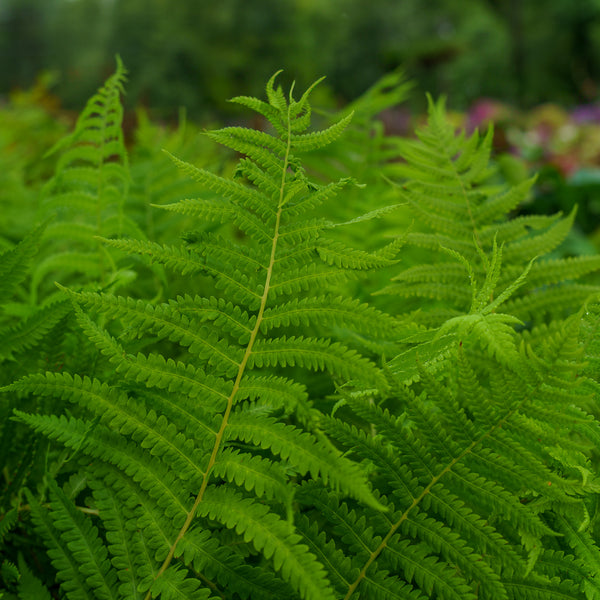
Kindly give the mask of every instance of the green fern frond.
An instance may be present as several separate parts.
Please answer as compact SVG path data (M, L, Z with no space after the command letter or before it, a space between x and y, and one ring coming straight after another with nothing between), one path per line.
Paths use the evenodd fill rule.
M105 249L100 248L95 236L141 235L141 229L123 213L130 182L129 166L122 128L123 110L120 99L127 74L122 62L117 56L117 70L88 102L78 119L73 132L58 142L46 155L59 153L54 176L46 185L43 207L46 213L55 215L55 222L47 231L44 241L45 259L36 267L31 287L32 298L35 300L44 282L51 273L60 274L63 282L74 273L78 273L78 280L88 281L96 279L107 281L110 273L116 269L114 262Z
M4 328L0 328L0 335L3 340L3 346L0 352L0 360L13 358L15 353L21 353L40 343L41 340L71 312L71 307L69 303L64 300L58 300L40 308L26 319L21 320L18 324L11 327Z
M511 600L523 599L528 600L538 600L542 599L555 600L572 599L581 598L580 592L572 581L567 580L561 581L557 578L550 579L540 578L534 581L526 580L515 580L507 582L505 586Z
M448 289L453 287L465 297L467 281L471 290L470 308L465 313L454 316L447 314L444 322L439 328L407 336L403 341L404 349L390 361L389 366L394 373L407 378L402 380L407 383L417 375L421 355L426 357L426 369L435 370L442 367L442 362L455 343L462 344L468 336L474 338L486 354L508 367L518 370L521 358L515 346L515 327L523 324L521 320L511 314L496 312L499 307L510 301L511 297L526 281L533 263L528 264L513 282L505 282L506 288L498 294L495 289L498 281L504 279L502 267L502 250L494 242L491 258L481 253L480 258L486 268L484 279L479 285L474 267L461 253L451 249L444 250L459 261L460 267L447 263L446 275L441 277L442 281L432 285L432 289L439 289L439 298L449 298ZM426 278L436 279L436 274L432 268L415 267L409 271L408 277L417 279L415 293L422 296L425 286L417 281ZM388 287L387 293L397 292L393 287ZM408 294L406 289L398 293ZM451 282L445 285L444 278Z
M356 378L369 384L385 386L385 381L380 372L373 367L372 363L352 350L337 342L332 343L326 339L294 337L283 337L256 342L254 351L249 360L249 367L298 365L313 370L326 370L334 375L346 380Z
M481 280L486 276L486 265L478 263L478 247L488 254L496 242L503 247L503 261L510 266L497 281L499 285L506 285L536 257L540 257L532 269L532 279L517 292L510 301L510 313L523 320L547 314L564 315L564 305L548 286L571 286L572 281L598 269L597 261L583 261L580 269L569 270L570 260L546 260L542 257L557 248L566 237L574 221L576 208L567 216L523 216L508 220L507 215L527 198L535 179L531 179L511 188L493 182L494 169L490 162L492 135L491 127L482 139L476 131L468 138L463 131L457 134L445 114L444 100L434 103L429 97L429 120L427 125L418 131L418 141L402 141L397 144L397 152L407 162L391 164L385 167L392 179L402 178L404 182L395 184L401 198L407 201L421 230L407 234L406 242L437 252L441 248L460 253L474 269L473 276ZM459 294L453 272L446 273L444 263L432 254L430 265L422 262L394 278L395 283L381 292L439 300L461 312L466 310L464 294Z
M135 549L130 540L128 522L130 517L114 489L103 482L91 480L95 504L102 518L102 523L106 531L107 542L112 564L117 570L119 582L118 591L122 597L138 600L143 596L138 590L139 581L136 566L136 561L134 553Z
M242 556L231 549L225 544L221 545L215 537L210 535L209 531L192 528L186 537L181 540L176 551L176 556L181 558L186 564L192 565L195 571L204 573L222 587L230 590L241 598L263 598L267 600L276 600L294 593L291 588L280 579L263 569L245 563Z
M302 407L307 407L308 395L305 386L290 379L271 375L272 376L248 376L240 385L237 401L248 399L256 403L260 403L272 407L272 410L283 409L287 411L302 410Z
M19 285L24 279L35 255L39 249L41 237L48 223L44 223L31 231L22 241L13 248L5 251L0 254L0 307L9 301L15 294Z
M291 489L286 488L286 473L279 465L256 455L239 456L239 450L228 449L223 452L215 464L215 475L244 487L248 491L254 490L258 498L265 496L270 500L277 499L288 499L288 503L291 502Z
M125 393L100 382L77 376L72 377L67 373L49 373L45 375L29 376L10 389L67 399L81 404L96 414L100 422L125 435L134 433L135 440L154 453L167 455L169 461L184 479L196 480L204 474L199 465L203 464L205 456L190 440L170 426L166 419L160 419L156 414L146 410L144 406L129 399ZM93 421L87 427L93 427Z
M265 332L274 328L285 327L292 325L301 325L308 326L315 323L320 323L328 325L341 325L352 326L353 330L371 335L388 336L395 330L400 328L400 323L388 315L356 300L345 298L325 297L294 299L286 303L265 310L262 322L262 330Z
M199 510L204 515L221 522L229 528L234 529L247 540L251 540L256 549L262 552L267 559L272 559L275 571L281 572L282 578L290 582L303 598L320 598L334 600L335 596L328 589L328 583L324 570L306 546L297 543L299 538L289 523L280 519L265 506L236 494L227 488L212 487L207 490L207 496Z
M339 137L347 127L353 118L352 112L345 117L325 130L303 134L291 135L291 146L294 151L301 152L310 152L322 147L329 145Z
M5 538L17 522L18 518L18 514L17 510L13 509L5 514L0 522L0 542L3 542Z
M207 134L210 138L244 154L231 181L171 156L177 167L207 191L202 197L181 199L159 207L200 222L198 230L185 234L182 247L122 238L106 239L105 230L98 229L95 238L116 265L119 252L138 255L185 276L203 276L203 294L187 293L166 302L153 303L105 292L68 290L80 328L97 350L95 373L83 376L60 373L33 374L5 388L6 392L66 400L74 407L75 416L15 413L17 419L44 436L65 446L77 460L94 459L87 470L122 592L135 586L144 598L219 597L224 582L242 598L281 598L280 592L307 600L335 597L322 565L294 530L293 497L301 479L314 479L376 511L385 509L374 497L364 472L338 452L319 428L320 415L309 399L310 386L293 380L298 368L325 372L340 382L385 388L387 379L369 359L329 337L326 327L385 337L385 330L397 326L393 319L363 303L332 293L332 289L361 271L391 265L401 244L398 240L370 254L326 242L322 235L333 224L307 213L345 190L350 178L327 185L310 182L297 153L319 148L340 136L350 121L350 115L322 132L306 133L311 118L307 91L299 101L285 97L272 78L267 87L268 104L246 99L239 102L270 116L276 135L233 126ZM137 535L122 525L135 518ZM241 546L240 552L227 550L228 539ZM352 261L326 255L327 247L339 257L341 251ZM364 216L369 219L385 215L389 208ZM165 347L177 348L171 359L163 355ZM208 551L211 534L222 540ZM86 226L75 231L80 237L92 231ZM308 325L319 333L301 335ZM120 169L112 173L117 191ZM66 153L65 170L73 154ZM79 172L81 182L90 174Z
M18 596L20 600L51 600L52 597L47 587L42 584L38 578L34 576L23 560L21 560L19 564L19 569Z
M116 575L110 568L107 551L98 535L97 529L75 507L58 486L50 482L51 498L49 510L39 505L32 494L28 494L28 499L32 509L32 517L37 530L48 547L49 555L57 572L57 577L61 582L61 588L69 599L77 600L84 598L91 600L95 598L118 600L116 589Z
M517 350L517 335L512 332L514 352L519 352L521 365L528 363L526 352L538 359L517 370L504 365L500 355L485 361L474 347L477 337L448 352L437 370L422 366L418 379L399 386L388 401L393 413L356 394L344 394L344 402L361 420L363 431L334 417L321 424L349 456L366 460L388 512L360 517L368 519L373 531L360 544L355 536L363 527L356 516L338 503L330 492L295 494L297 498L322 516L313 534L336 540L336 567L331 580L345 580L346 598L371 598L372 583L367 582L383 569L401 574L395 592L400 598L409 582L426 597L530 598L594 597L597 548L586 528L586 499L595 489L585 449L597 439L597 422L582 409L590 402L584 386L578 386L582 352L579 340L579 319L576 315L563 323L521 334L529 349ZM541 561L539 549L546 546L560 549L564 572ZM349 571L340 573L339 566L352 564L362 555L361 566L351 579ZM569 571L579 575L571 580L564 574ZM586 563L593 567L581 572Z
M232 413L230 430L228 432L229 439L239 439L246 442L251 442L280 456L287 461L302 474L310 473L313 478L320 478L324 483L331 482L335 488L354 495L362 501L379 508L380 504L372 498L365 483L365 479L359 468L348 461L338 461L330 448L317 440L309 432L302 432L291 426L279 423L272 417L255 416L239 411Z
M324 240L325 244L321 243L317 250L322 260L328 264L346 268L357 269L364 269L383 268L394 264L398 261L386 255L390 245L374 253L370 253L351 249L340 243L329 240Z
M31 415L16 411L16 418L26 423L34 430L65 445L72 450L103 461L106 467L112 465L131 478L132 482L137 482L147 497L161 507L164 519L172 526L181 526L189 509L190 502L183 492L182 481L186 480L185 473L182 479L178 473L170 472L155 458L148 458L136 443L128 442L118 435L99 425L92 428L89 422L71 418L42 415Z

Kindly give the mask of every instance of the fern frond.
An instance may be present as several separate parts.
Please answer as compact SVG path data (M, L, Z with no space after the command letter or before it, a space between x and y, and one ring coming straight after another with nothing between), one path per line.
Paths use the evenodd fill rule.
M160 578L154 581L151 590L152 595L156 596L160 595L164 600L206 600L215 599L215 596L211 596L210 590L203 588L199 589L200 583L197 578L186 576L190 574L186 570L174 567L169 567Z
M269 406L274 410L283 408L287 411L300 410L302 406L306 405L308 399L308 395L305 386L290 379L270 375L272 376L247 376L244 381L240 384L240 388L237 398L238 401L248 399L254 402L259 402L264 405Z
M581 367L581 347L578 341L579 320L576 315L552 330L523 335L525 342L537 347L535 365L515 370L502 364L502 356L483 361L468 341L448 353L437 371L423 367L418 381L398 386L390 405L396 408L397 416L356 394L344 394L343 401L361 420L363 431L333 418L320 423L346 452L367 462L388 513L371 514L372 537L381 541L362 549L352 536L363 527L358 520L331 498L325 508L322 494L295 495L322 516L319 529L348 544L337 547L348 557L364 556L359 573L347 585L345 598L370 598L371 586L366 580L385 568L402 573L398 596L407 581L428 596L485 598L552 597L574 598L593 593L594 582L587 574L570 581L561 575L578 571L573 565L595 564L598 550L585 528L585 497L594 487L584 490L591 474L584 449L596 436L596 422L574 406L586 406L587 396L578 392L576 374ZM564 573L535 562L545 544L563 550ZM453 581L448 566L457 576L452 588L440 587ZM525 349L520 350L520 364L526 364ZM566 413L574 421L564 423Z
M276 571L280 571L283 579L290 582L299 592L302 598L318 600L325 599L335 600L332 592L324 592L329 586L322 567L304 545L297 544L298 538L289 523L281 520L273 513L269 513L267 507L244 498L226 488L208 488L207 496L200 508L201 514L217 520L252 541L255 547L264 554L267 559L272 559Z
M274 106L255 97L243 96L237 96L230 99L229 102L236 103L245 106L267 118L272 125L276 128L277 132L281 135L285 135L285 127L283 123L280 119L280 114L278 109Z
M30 316L22 320L17 324L9 328L0 328L0 335L3 340L3 346L0 352L0 360L8 358L12 358L15 353L21 353L26 350L30 349L37 344L56 326L62 321L71 310L70 304L64 300L58 300L42 307Z
M245 563L242 556L226 545L220 545L218 540L205 529L192 528L180 542L175 555L198 572L202 572L222 586L243 598L263 598L267 600L276 600L294 593L288 585L268 571Z
M573 208L570 214L558 221L545 231L532 238L527 238L516 241L507 246L505 252L506 259L514 263L520 261L529 260L535 256L545 254L556 248L566 237L568 233L572 228L576 213L576 208Z
M79 280L88 281L100 278L105 283L116 266L105 249L100 248L94 236L120 236L127 232L138 235L142 233L139 227L123 213L130 182L129 166L122 128L123 109L120 100L126 75L122 61L117 57L117 70L88 102L78 119L73 132L58 142L47 154L60 153L53 178L46 185L45 212L56 215L55 223L45 238L46 260L35 270L31 288L32 298L36 298L41 285L50 273L61 273L62 278L77 272Z
M331 481L335 487L356 496L361 500L380 508L379 503L373 500L368 490L364 476L357 466L347 461L339 461L329 447L322 442L318 442L309 432L301 432L291 426L278 423L274 418L248 415L241 411L235 411L231 417L231 424L228 433L229 439L237 439L256 444L280 456L287 461L302 474L310 473L313 478L319 477L325 483Z
M150 331L160 338L166 338L186 348L200 359L210 365L216 374L229 373L238 368L242 355L240 349L227 343L204 325L194 323L187 315L176 312L169 304L153 306L143 301L106 294L95 294L81 293L72 295L89 307L104 313L110 313L112 317L125 319L129 329L134 330L137 336L141 336L144 331Z
M280 273L279 277L274 276L271 288L273 296L293 296L311 289L318 289L329 288L340 284L353 277L353 273L342 268L338 269L325 270L321 270L315 265L309 265L301 269L295 270L288 272L283 271L284 264L278 264Z
M340 137L351 121L353 117L352 112L325 130L303 134L291 135L291 146L293 150L300 152L309 152L328 145Z
M34 576L24 561L21 560L19 564L19 571L20 573L18 587L19 600L51 600L51 594L47 587L42 584L38 578Z
M523 598L526 600L573 600L577 598L582 598L580 592L575 584L570 580L561 581L557 578L549 579L540 578L534 581L517 579L506 583L505 586L511 600L515 600Z
M99 425L87 421L51 415L32 415L16 411L16 418L26 423L33 429L51 439L58 441L74 451L104 461L106 470L107 465L113 465L128 476L144 490L146 496L160 508L163 517L172 527L181 526L189 509L189 499L182 494L182 483L187 477L169 471L156 459L148 459L136 444L124 441L122 437Z
M118 600L115 574L110 568L106 548L98 536L97 530L75 507L56 484L50 483L51 495L50 510L41 507L32 495L28 493L28 499L32 509L32 515L36 528L40 533L47 547L54 566L57 570L57 577L61 582L61 588L69 599L93 598Z
M369 269L386 267L396 263L398 261L381 254L381 251L376 253L370 253L349 248L338 242L329 241L323 240L328 243L321 242L317 249L322 260L328 264L346 268L357 269Z
M130 539L128 524L128 517L130 517L114 489L103 482L92 480L90 483L93 489L94 499L105 529L112 566L116 568L119 581L118 590L121 596L138 600L142 597L138 589L139 582L135 562L134 547Z
M372 363L354 351L337 342L332 343L326 339L294 337L284 337L258 341L249 360L249 366L299 366L315 370L325 370L346 380L357 378L369 384L385 386L385 380L379 371L373 367Z
M3 251L0 255L0 305L4 305L16 292L18 286L24 279L35 255L39 249L40 243L40 238L48 223L44 223L28 233L22 241L13 248L8 250Z
M351 559L347 557L340 551L336 548L333 540L327 540L324 532L320 532L316 521L310 521L306 515L302 515L296 522L298 533L303 536L303 540L314 554L319 558L321 563L326 566L329 576L339 594L348 584L347 577L355 577L357 573L357 569L352 568Z
M287 488L285 472L278 464L264 459L257 455L250 455L240 456L239 451L231 449L225 449L215 464L215 475L244 487L248 491L254 490L258 498L265 496L270 500L287 498L291 503L291 489Z
M286 303L265 310L262 322L262 327L265 332L274 328L285 327L292 325L301 325L308 326L316 322L330 325L351 326L356 331L371 335L388 336L393 335L393 331L399 328L400 324L388 315L356 300L330 296L321 296L298 299L294 299Z
M350 178L343 178L336 182L332 182L325 185L310 184L313 190L311 194L304 194L304 196L296 199L286 204L286 211L282 215L282 224L294 223L297 218L308 211L313 210L337 195L354 181Z
M595 271L600 267L600 257L592 255L586 256L571 257L563 259L551 259L535 263L529 273L526 284L530 288L537 288L541 286L546 286L558 283L562 281L575 280Z
M531 179L511 188L493 182L494 168L490 161L492 134L491 128L482 139L477 132L468 137L463 132L457 133L445 114L444 100L435 103L429 98L429 123L418 132L419 141L402 141L397 144L398 153L407 162L391 164L387 169L394 180L399 177L405 180L395 185L401 198L407 201L421 229L406 236L406 242L437 252L441 247L460 253L473 268L473 278L484 279L488 273L486 264L477 264L477 247L487 254L497 241L502 248L504 263L510 265L498 281L499 286L505 284L536 257L542 257L557 248L565 238L574 221L576 208L569 215L539 216L531 215L508 219L508 214L527 198L535 179ZM531 282L520 287L511 300L510 308L515 316L527 319L549 313L562 317L564 304L554 296L539 292L542 286L571 284L571 280L598 269L593 261L582 262L582 268L568 273L562 261L546 262L540 258L531 272L540 274ZM430 265L423 262L399 275L396 283L381 292L443 301L448 305L460 311L465 309L464 296L458 292L453 272L445 272L443 264L432 254Z
M97 414L98 420L124 435L134 433L137 442L154 453L166 455L183 478L195 480L204 473L200 467L205 461L205 455L196 447L192 441L170 427L167 421L148 411L141 404L131 401L124 393L98 381L87 378L73 377L66 373L48 373L44 375L35 375L24 379L10 387L10 389L67 399L80 404ZM95 427L92 422L88 428Z
M267 102L243 99L238 102L272 118L274 134L234 126L209 133L208 137L244 154L231 180L171 156L177 167L207 192L198 197L177 198L159 207L199 223L194 231L184 234L182 247L122 237L128 228L97 227L94 239L104 254L96 269L100 277L108 263L114 270L124 253L137 255L186 277L201 275L201 293L188 292L165 302L139 300L110 293L62 288L74 303L76 320L86 339L97 349L93 371L86 375L63 373L33 374L14 383L3 391L69 402L75 414L30 414L21 409L14 417L40 434L64 446L86 469L112 559L119 594L133 588L145 598L222 597L221 585L243 599L295 597L311 600L336 597L322 565L294 530L294 498L300 479L314 479L376 511L385 509L374 496L364 472L335 449L319 428L320 412L313 407L309 394L312 384L292 380L298 367L326 374L341 383L386 387L386 377L370 360L334 339L326 326L350 338L352 329L383 339L396 322L383 313L331 290L361 271L392 264L400 241L368 254L324 241L322 232L337 225L307 213L342 192L352 180L346 178L328 185L311 182L298 155L336 140L350 122L350 115L323 132L307 133L310 122L309 90L298 101L285 97L272 78L267 87ZM125 155L118 153L118 136L105 144L114 161L95 148L103 139L95 115L90 113L85 135L90 147L79 153L69 142L55 182L57 198L68 194L90 207L97 197L90 175L101 168L107 182L101 213L103 224L118 225L118 208L126 182ZM84 219L73 231L82 241L96 226ZM38 283L61 262L54 257L38 274ZM364 216L369 219L385 215L388 208ZM307 326L319 331L305 336ZM319 373L309 376L319 385ZM73 156L83 164L72 165Z
M260 167L272 176L279 172L280 166L280 161L284 158L286 151L286 145L276 138L266 133L257 131L246 135L245 128L231 127L209 132L206 135L218 143L247 156Z

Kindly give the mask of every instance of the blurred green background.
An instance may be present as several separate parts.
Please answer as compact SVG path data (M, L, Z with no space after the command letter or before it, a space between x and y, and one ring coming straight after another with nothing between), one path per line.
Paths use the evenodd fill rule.
M533 172L540 173L528 211L550 213L560 209L567 214L577 203L578 253L600 248L600 0L0 0L0 148L9 148L10 164L0 176L5 192L42 180L52 166L43 156L115 68L115 55L120 55L129 73L125 99L125 136L132 148L141 116L174 128L182 120L204 126L234 122L247 117L226 99L239 94L263 97L265 81L277 70L285 69L279 80L286 89L294 78L301 90L325 74L326 79L313 96L313 106L332 111L347 106L388 73L401 71L414 88L405 101L386 110L379 116L388 135L411 135L425 109L425 91L435 97L446 94L454 125L469 130L495 122L494 148L505 177L514 184Z
M595 101L600 73L600 0L135 0L0 0L0 96L17 87L28 88L42 71L52 73L52 90L66 108L80 109L99 84L114 68L114 54L120 54L130 73L127 101L130 107L142 103L167 116L176 114L178 107L185 106L194 119L209 113L227 111L224 99L239 94L261 95L265 80L280 67L302 87L326 74L332 100L340 104L355 98L385 73L400 66L422 91L448 94L452 108L465 109L479 97L492 97L523 108L550 101L570 106ZM416 94L413 103L423 102L422 94Z

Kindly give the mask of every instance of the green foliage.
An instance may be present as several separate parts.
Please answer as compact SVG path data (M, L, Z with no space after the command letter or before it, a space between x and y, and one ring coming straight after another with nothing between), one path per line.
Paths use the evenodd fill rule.
M406 162L388 165L385 169L390 176L403 178L406 182L399 185L399 194L409 203L416 227L407 236L407 242L428 251L419 255L418 264L402 271L383 292L417 300L411 304L418 307L438 305L439 309L413 314L414 320L426 319L427 324L436 325L450 316L467 310L476 282L491 277L504 290L527 269L527 276L504 306L505 311L524 321L535 322L545 316L562 318L598 289L597 285L581 284L576 281L600 268L600 257L586 256L557 259L543 258L563 242L573 223L575 209L567 216L558 215L549 216L531 215L510 219L509 214L526 199L534 180L530 179L510 189L498 184L490 159L493 132L491 126L483 138L476 132L467 139L464 134L456 135L453 127L446 118L443 102L433 103L430 98L430 114L427 126L418 131L418 140L399 140L396 151ZM495 260L490 264L485 255L498 242L506 268L500 271L500 261ZM492 296L489 288L482 296ZM463 285L467 276L471 286Z
M277 73L266 84L266 100L241 95L232 100L266 119L265 130L235 126L209 131L205 137L236 152L235 165L221 154L208 169L191 163L182 124L160 155L152 146L161 135L142 117L135 146L127 156L120 127L122 66L85 108L72 135L59 143L60 157L47 189L54 215L0 255L0 327L6 341L0 353L3 425L0 451L6 488L0 497L0 574L5 598L303 600L599 598L598 499L600 289L592 281L598 257L548 258L568 233L573 216L508 218L531 187L531 181L509 189L492 170L491 136L455 134L441 103L430 103L430 119L416 142L387 138L372 117L406 92L400 74L390 76L323 129L310 131L312 86L297 99L276 85ZM71 250L86 252L94 266L82 272L54 258ZM357 152L369 149L359 174L368 187L356 186ZM55 292L49 288L49 274L60 280ZM364 301L377 290L377 307ZM60 249L57 230L68 233Z
M0 104L0 204L2 208L2 221L0 231L0 249L8 248L23 238L32 227L32 215L38 209L40 190L44 182L52 173L52 163L43 157L45 152L64 132L65 124L55 116L53 102L48 90L51 77L41 75L35 85L27 91L20 90L12 93L6 102Z
M45 198L42 204L43 213L53 215L53 220L44 233L44 256L34 270L31 285L32 298L34 302L39 294L44 282L50 274L58 275L65 283L69 273L83 274L92 281L106 285L116 277L117 265L106 249L99 245L98 236L142 235L137 225L124 214L130 179L127 154L124 143L122 128L123 111L120 99L125 79L125 70L121 61L117 58L117 71L89 101L79 117L73 132L56 143L48 154L60 153L54 174L45 187Z
M569 598L596 597L600 588L597 578L599 553L594 544L595 528L588 519L599 484L588 455L598 437L598 421L586 410L594 396L586 391L578 375L582 368L582 346L577 343L580 313L547 331L496 339L504 353L502 359L484 358L489 352L487 339L478 329L463 330L449 352L443 368L420 367L420 382L406 385L398 377L392 395L376 399L365 394L347 394L343 403L360 420L353 426L340 419L331 419L325 429L351 456L368 464L381 502L389 509L383 516L368 509L355 509L328 492L309 486L301 498L315 514L307 513L315 536L317 522L330 540L326 555L338 554L339 573L349 588L339 587L341 597L350 598L356 588L364 598L377 597L377 587L394 591L402 598L407 583L427 597L460 598L529 598L536 588L549 597L560 592ZM391 574L404 576L401 585ZM574 534L565 535L565 522ZM363 533L365 520L372 526Z
M212 278L211 296L186 296L158 305L106 293L70 291L81 328L107 360L95 370L110 382L63 372L31 375L8 387L10 391L64 399L78 405L84 417L17 413L20 420L79 454L88 455L113 467L107 471L91 469L89 479L106 483L115 467L125 474L113 483L113 493L127 492L164 513L147 543L153 556L146 565L154 574L136 587L145 594L184 594L190 577L177 577L173 558L183 556L183 564L194 568L202 553L192 548L210 531L214 540L219 528L234 529L249 554L262 553L282 579L303 598L329 598L321 566L298 540L291 523L295 478L314 478L377 508L363 473L323 439L304 387L271 372L276 367L296 366L328 373L341 380L385 388L383 373L354 350L323 336L294 335L295 323L350 322L363 312L366 320L377 316L376 310L323 292L348 276L349 267L320 260L317 251L326 223L302 216L352 183L346 179L327 186L309 182L297 155L325 145L339 136L349 121L349 117L323 131L305 134L310 118L309 90L297 101L285 98L272 79L267 86L268 104L248 97L235 100L268 115L278 135L274 136L241 128L228 128L209 133L212 138L248 155L237 167L237 180L228 180L174 158L179 168L220 197L185 199L163 208L219 223L233 222L245 238L242 245L212 231L180 248L138 240L107 238L107 246L138 254L184 275L201 274ZM91 594L112 595L117 591L106 570L106 551L94 537L90 555L76 554L71 547L79 543L45 524L76 517L82 539L94 535L57 489L53 490L61 505L52 504L47 517L40 506L34 510L34 523L49 547L67 596L73 583L73 562L94 574L85 579ZM131 354L126 342L145 337L178 345L182 350L167 360L158 352ZM314 433L292 423L292 412ZM244 588L242 579L230 582L231 589ZM132 453L137 442L149 452ZM121 341L108 331L115 327ZM365 268L362 260L353 269Z

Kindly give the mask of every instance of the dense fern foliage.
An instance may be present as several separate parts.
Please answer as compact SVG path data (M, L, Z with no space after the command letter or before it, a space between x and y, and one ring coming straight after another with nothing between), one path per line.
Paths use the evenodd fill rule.
M205 137L235 152L198 167L184 138L184 121L161 155L152 146L158 134L143 116L133 152L125 151L120 99L125 73L122 64L89 103L71 135L55 146L56 170L48 185L39 226L0 255L2 434L0 450L6 487L0 498L1 597L22 599L307 599L311 600L446 599L600 599L598 500L600 320L597 256L570 258L551 255L568 233L573 216L507 218L527 196L531 180L511 189L494 173L490 136L455 134L440 103L430 103L430 120L414 141L386 138L374 114L407 93L401 76L393 73L354 104L357 115L347 111L322 129L311 130L310 88L297 99L276 85L277 73L266 85L266 100L239 96L232 101L264 118L265 130L233 126L207 132Z
M350 455L367 463L381 502L389 509L386 514L357 508L313 484L306 484L304 501L315 512L307 530L313 536L326 533L330 538L324 557L336 566L334 580L339 581L340 597L350 598L355 589L365 598L411 597L470 598L598 598L600 567L595 520L598 488L597 474L590 457L598 443L599 424L590 410L598 394L581 381L584 345L578 343L581 314L519 337L497 333L498 358L491 346L483 321L457 328L455 341L442 366L424 364L416 357L419 382L408 384L399 376L391 394L373 400L368 394L346 394L343 402L357 420L330 419L326 429Z

